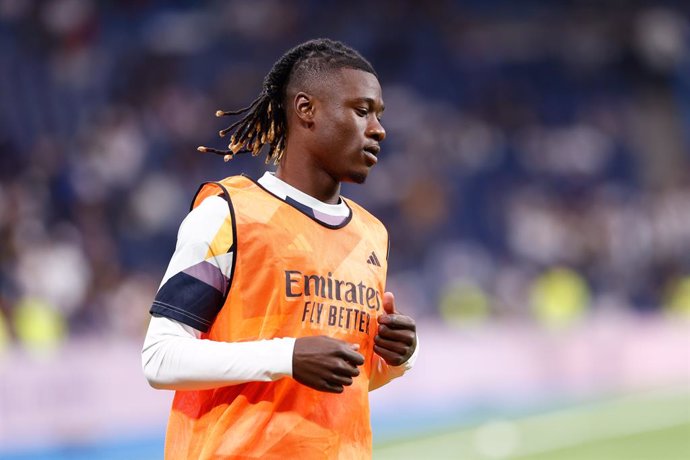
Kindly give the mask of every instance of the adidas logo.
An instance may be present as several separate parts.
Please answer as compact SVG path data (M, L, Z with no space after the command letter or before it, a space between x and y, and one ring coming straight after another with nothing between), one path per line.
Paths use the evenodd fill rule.
M372 252L367 260L367 263L376 266L381 267L379 260L376 255L375 252L372 251Z

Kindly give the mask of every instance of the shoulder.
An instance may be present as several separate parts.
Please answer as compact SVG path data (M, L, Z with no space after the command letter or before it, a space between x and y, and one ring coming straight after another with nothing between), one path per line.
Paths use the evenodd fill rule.
M206 197L214 195L221 195L229 189L241 188L245 181L250 182L252 181L243 176L231 176L220 180L214 181L209 181L201 183L193 197L191 205L191 208L193 208L203 201Z
M198 205L209 196L220 196L225 198L228 203L232 200L248 192L258 192L261 188L254 180L247 176L243 175L229 176L221 180L202 183L193 198L191 206L192 209Z
M387 232L385 225L375 216L363 207L352 200L345 197L341 197L352 211L353 215L363 220L373 227L378 227L384 231Z
M214 219L223 218L229 211L226 199L221 195L213 195L206 197L194 208L190 212L188 216L192 216L193 219Z
M359 225L361 230L383 247L385 245L386 257L387 260L390 247L390 239L388 231L385 225L375 216L352 200L342 197L343 199L350 208L352 213L352 220L356 222L355 225Z
M215 183L224 188L232 190L242 190L256 187L257 186L255 181L249 177L245 175L237 175L233 176L230 176L216 182Z
M218 230L230 217L230 212L227 201L222 197L218 195L212 195L205 198L190 211L181 224L178 236L178 240L191 241L208 241L212 240Z

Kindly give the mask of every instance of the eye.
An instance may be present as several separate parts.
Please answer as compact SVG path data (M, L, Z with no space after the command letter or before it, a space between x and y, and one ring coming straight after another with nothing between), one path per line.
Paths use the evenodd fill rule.
M355 109L355 110L358 115L362 117L366 117L369 113L369 112L368 108L360 107L356 108Z

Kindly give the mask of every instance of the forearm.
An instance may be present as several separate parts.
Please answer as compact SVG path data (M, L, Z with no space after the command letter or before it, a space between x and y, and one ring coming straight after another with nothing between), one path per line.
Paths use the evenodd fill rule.
M200 332L190 327L168 318L153 316L150 322L142 352L142 364L146 378L151 386L158 389L185 390L207 389L253 381L272 381L292 375L292 357L295 339L291 338L231 343L200 339Z

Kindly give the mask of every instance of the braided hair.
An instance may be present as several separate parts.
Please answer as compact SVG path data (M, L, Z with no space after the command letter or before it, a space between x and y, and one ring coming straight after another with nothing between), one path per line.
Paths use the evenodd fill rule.
M323 38L308 41L289 50L276 62L264 79L262 92L250 105L235 111L216 111L216 117L239 115L245 116L218 133L222 138L231 133L227 150L219 150L202 146L198 147L199 151L223 155L225 161L229 161L236 154L250 152L253 156L257 156L265 144L270 145L265 163L273 160L274 164L278 164L285 151L287 134L286 112L284 107L287 88L291 82L299 81L322 72L343 68L350 68L364 71L376 75L372 65L356 51L341 42Z

